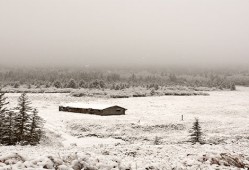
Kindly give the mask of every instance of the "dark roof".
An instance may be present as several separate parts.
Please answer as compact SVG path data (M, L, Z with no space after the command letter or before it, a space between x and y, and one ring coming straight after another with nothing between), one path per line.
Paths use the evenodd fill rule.
M91 109L102 110L113 107L118 107L126 110L126 109L120 106L115 105L101 104L91 104L75 103L70 103L62 105L62 107L78 108Z

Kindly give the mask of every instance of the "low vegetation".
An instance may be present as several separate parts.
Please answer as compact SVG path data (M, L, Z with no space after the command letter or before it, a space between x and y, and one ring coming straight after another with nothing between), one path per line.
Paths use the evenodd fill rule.
M151 89L140 87L127 88L122 90L117 90L107 89L103 90L99 89L83 89L75 90L70 94L75 97L90 96L106 97L115 98L121 98L138 97L157 96L164 96L168 95L177 96L187 96L202 95L206 96L209 95L208 93L196 90L197 88L196 89L184 87L180 87L175 86L177 87L169 87L171 88L166 87L162 87L156 90L154 89L151 90Z
M81 121L76 121L72 122L67 122L67 127L70 132L72 136L79 138L89 137L108 138L120 139L126 142L131 144L133 143L140 144L138 143L149 144L162 144L177 143L181 141L185 140L181 137L175 141L169 141L166 136L173 133L176 134L178 133L181 134L185 128L185 125L181 124L153 125L141 125L132 123L130 124L117 124L107 125L109 126L102 124L93 124L83 123L83 125Z

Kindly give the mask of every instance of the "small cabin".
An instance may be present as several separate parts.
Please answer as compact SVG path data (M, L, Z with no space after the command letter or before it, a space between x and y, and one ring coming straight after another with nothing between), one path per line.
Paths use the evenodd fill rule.
M102 105L98 104L94 105L78 103L70 103L72 104L67 104L60 106L59 107L59 111L69 112L80 113L91 114L103 116L114 115L125 115L125 111L128 110L124 108L116 105Z

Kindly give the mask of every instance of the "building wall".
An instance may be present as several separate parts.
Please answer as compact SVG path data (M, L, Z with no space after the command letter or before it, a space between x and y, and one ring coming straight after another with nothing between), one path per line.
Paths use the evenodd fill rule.
M116 106L108 108L103 110L93 109L76 108L74 108L59 106L59 111L71 112L78 113L83 113L99 115L105 116L110 115L125 115L125 109Z
M111 107L103 110L103 115L125 115L125 109L118 107L114 106L116 107Z
M102 112L101 110L90 109L78 108L73 108L60 106L59 109L59 111L71 112L78 113L85 113L92 114L96 114L100 115Z

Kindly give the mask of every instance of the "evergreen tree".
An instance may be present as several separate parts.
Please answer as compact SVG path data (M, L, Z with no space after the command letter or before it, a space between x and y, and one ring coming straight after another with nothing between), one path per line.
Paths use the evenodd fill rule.
M45 84L45 88L49 88L50 87L50 83L48 82Z
M15 88L19 88L20 87L20 83L19 82L15 82L14 87Z
M7 97L5 97L5 93L2 93L0 88L0 116L5 115L3 114L7 112L7 107L5 106L9 104L9 102L7 102Z
M28 89L31 89L31 85L29 83L27 86Z
M155 89L153 88L150 93L152 97L153 96L155 95Z
M30 117L29 113L33 110L32 109L30 106L31 102L30 102L26 93L24 93L19 97L18 101L18 105L16 109L19 111L15 117L15 121L16 125L15 128L17 140L18 142L22 142L27 141L27 133L29 130Z
M130 78L131 81L135 82L137 79L136 75L133 73Z
M2 137L1 144L9 145L13 145L15 144L17 140L14 132L15 123L14 121L15 113L12 111L8 111L6 114L6 115L4 119L5 123L3 126L3 132Z
M230 85L230 89L231 91L235 91L236 89L236 87L234 83L231 83Z
M115 90L120 90L120 87L118 83L115 87Z
M154 85L155 90L159 90L159 85L157 84Z
M201 129L200 124L198 119L196 117L194 124L193 122L193 126L191 130L192 132L190 135L191 139L190 137L190 143L191 141L193 145L194 144L198 143L202 144L203 142L202 138L203 134L201 131Z
M67 85L67 88L77 88L77 85L74 79L71 79Z
M53 85L54 85L54 87L58 88L62 88L62 85L60 81L55 81Z
M160 143L160 140L158 136L156 136L153 143L155 144L153 145L160 145L161 141Z
M115 90L115 86L116 86L114 83L112 84L110 89L113 90Z
M31 117L31 124L29 134L29 143L32 145L34 145L38 144L41 138L43 130L42 130L44 125L44 121L39 115L38 117L38 113L37 109L34 109L32 114Z
M105 81L100 80L99 83L99 87L101 88L105 88L106 86L104 82Z
M4 135L4 129L5 121L4 121L6 114L8 111L7 107L6 106L10 103L6 101L7 99L7 97L5 97L5 93L1 93L1 88L0 90L0 142L1 144L3 133Z
M92 81L89 85L90 88L94 88L99 89L100 87L99 81L97 80L93 80L95 81Z
M175 74L171 74L170 73L169 78L171 82L176 82L177 80L177 78Z
M82 79L79 83L79 87L84 88L86 87L86 82L83 80Z

